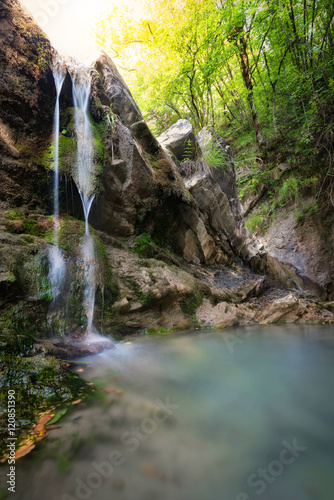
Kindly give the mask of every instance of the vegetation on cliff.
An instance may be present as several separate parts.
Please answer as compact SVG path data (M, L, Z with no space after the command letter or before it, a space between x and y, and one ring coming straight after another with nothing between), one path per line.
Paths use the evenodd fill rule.
M122 7L116 7L97 24L96 35L100 44L114 56L129 83L142 110L156 132L160 132L179 118L188 118L198 130L204 126L211 125L232 143L237 167L240 176L239 187L244 198L254 195L264 186L270 208L263 207L270 215L277 205L295 204L301 196L308 199L306 206L296 208L300 216L311 214L332 204L333 178L334 129L333 112L334 74L334 45L333 4L328 0L306 2L258 0L244 2L204 0L173 0L167 3L149 0L145 4L143 17L139 20L130 10L122 13ZM278 168L286 162L288 166L283 173Z

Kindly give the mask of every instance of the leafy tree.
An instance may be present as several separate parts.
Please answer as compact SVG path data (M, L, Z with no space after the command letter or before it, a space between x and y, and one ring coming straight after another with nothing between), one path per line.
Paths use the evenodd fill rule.
M318 197L325 192L331 198L333 189L334 125L334 106L333 102L334 82L334 7L331 0L263 0L170 0L166 2L155 0L143 0L141 18L136 17L130 9L117 6L97 24L96 35L101 46L107 50L119 65L139 104L155 132L159 133L181 117L190 119L197 131L207 124L234 134L253 134L260 155L276 141L292 141L301 165L307 165L305 175L320 165L323 170Z

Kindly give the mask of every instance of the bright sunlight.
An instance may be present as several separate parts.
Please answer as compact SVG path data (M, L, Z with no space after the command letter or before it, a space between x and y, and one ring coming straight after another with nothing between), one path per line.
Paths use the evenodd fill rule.
M124 10L131 11L133 17L140 18L143 11L140 2L133 0L93 0L22 0L21 2L32 15L48 36L56 49L64 56L71 56L79 59L84 62L89 63L97 56L99 49L93 30L99 18L103 18L103 13L112 9L116 6L118 7L123 6Z

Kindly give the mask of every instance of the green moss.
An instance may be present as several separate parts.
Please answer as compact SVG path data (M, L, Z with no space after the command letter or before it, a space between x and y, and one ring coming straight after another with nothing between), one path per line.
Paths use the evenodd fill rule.
M70 175L75 164L76 160L76 155L77 151L76 140L66 136L60 133L59 138L59 171ZM43 163L47 165L50 169L54 169L55 147L55 141L52 141L48 149L43 156Z
M85 230L85 226L84 222L76 220L68 216L65 218L60 220L60 224L58 238L59 247L70 254L75 255L78 253L80 239L84 238ZM49 231L44 234L45 239L51 243L54 243L54 235L53 231Z
M140 256L144 256L144 255L148 253L146 252L151 250L152 246L152 242L150 237L147 233L143 233L138 237L136 238L134 247L134 251Z
M137 237L135 241L134 248L135 253L140 257L145 259L154 258L161 260L169 264L179 266L179 262L177 259L169 249L163 248L164 244L161 241L161 247L158 243L157 238L151 239L151 236L146 233L143 233ZM146 263L140 263L138 264L146 267L150 267L149 261Z
M90 118L91 127L92 126L95 150L94 160L96 164L98 173L102 173L105 162L109 157L106 147L104 146L103 139L105 132L105 126L104 122L103 122L97 126L91 117Z
M36 329L29 321L28 319L18 316L14 316L2 321L2 324L0 334L0 355L27 356L31 353L34 345L37 339Z
M142 290L138 285L136 281L132 279L128 279L127 281L133 290L137 297L140 303L144 306L148 306L153 304L157 301L157 297L151 292L145 294Z
M23 223L23 232L34 236L38 236L40 235L40 231L38 227L38 223L37 220L28 218L30 219L25 219Z
M201 289L196 289L193 293L181 301L180 302L180 306L182 311L187 315L195 317L195 313L198 307L202 304L204 295ZM197 323L197 318L196 321Z
M158 329L153 328L151 329L147 329L142 332L143 333L149 335L166 334L173 333L174 331L174 329L173 328L169 329L165 328L156 328Z

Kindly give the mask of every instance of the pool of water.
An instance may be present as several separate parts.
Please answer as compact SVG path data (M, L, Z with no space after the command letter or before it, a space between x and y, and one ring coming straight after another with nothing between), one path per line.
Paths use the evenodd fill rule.
M81 376L102 389L90 403L79 403L31 454L17 462L17 492L10 496L22 499L72 500L76 499L171 500L334 500L334 327L303 326L257 327L210 332L195 332L157 337L145 337L117 344L116 348L83 360L77 367Z

